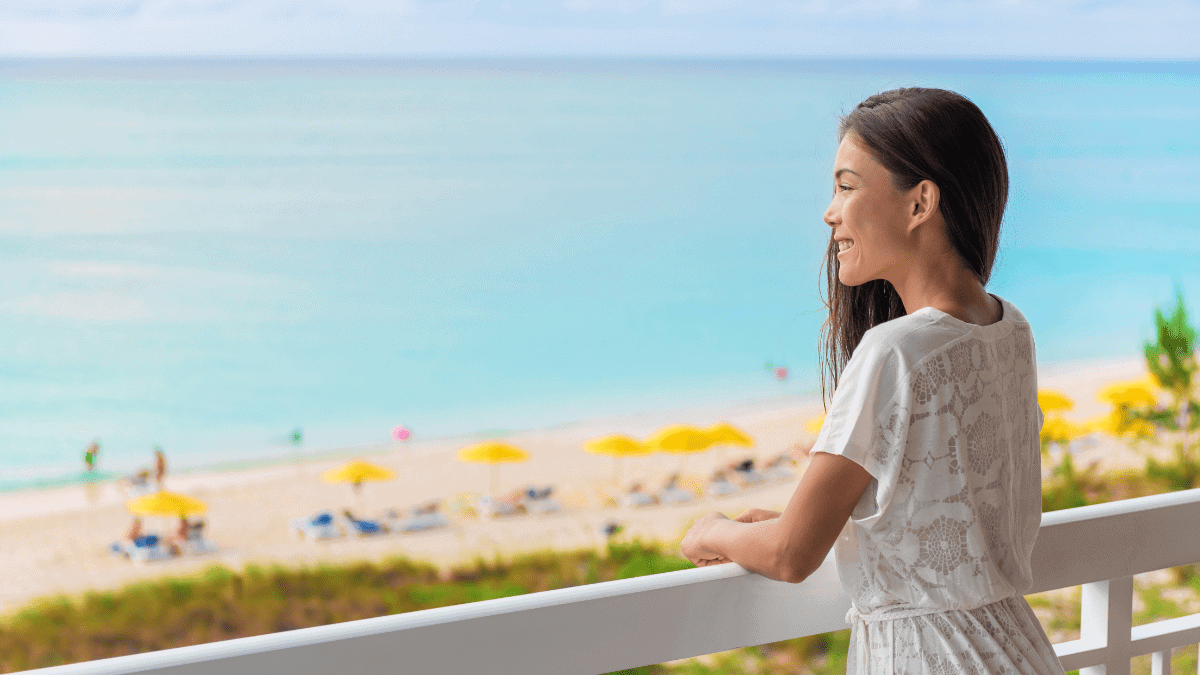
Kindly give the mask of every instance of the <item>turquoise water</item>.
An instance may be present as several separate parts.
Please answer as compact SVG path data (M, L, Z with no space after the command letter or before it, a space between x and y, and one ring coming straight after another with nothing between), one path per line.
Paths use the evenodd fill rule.
M1153 307L1171 302L1178 283L1197 315L1200 295L1200 64L860 63L633 61L109 63L0 61L0 402L0 489L77 479L84 445L99 437L102 469L120 472L149 462L151 445L161 443L177 468L290 454L289 431L303 427L306 450L386 439L393 425L406 424L419 437L541 426L624 411L817 391L816 338L823 318L817 289L837 117L871 92L906 84L954 88L981 105L1007 146L1012 184L1001 253L989 290L1016 303L1033 323L1041 364L1136 354L1151 332ZM792 376L779 383L764 365L787 364Z

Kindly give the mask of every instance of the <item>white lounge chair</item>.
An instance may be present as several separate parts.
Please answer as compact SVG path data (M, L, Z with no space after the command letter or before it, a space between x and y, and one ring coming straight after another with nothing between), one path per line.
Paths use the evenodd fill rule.
M744 486L750 486L762 483L767 480L766 476L761 472L755 469L753 459L742 462L732 470L736 479Z
M540 490L532 486L527 488L525 496L521 500L521 502L529 513L554 513L561 510L561 505L557 500L550 496L553 490L553 486L546 486Z
M289 531L293 537L305 539L309 541L325 540L343 537L345 533L342 526L331 512L325 511L308 518L294 519L289 522Z
M417 532L449 525L449 519L444 513L437 511L418 513L416 509L411 509L406 513L400 513L394 510L386 511L381 519L386 525L389 531L410 532Z
M514 515L523 512L518 506L523 506L523 504L515 504L509 501L496 499L490 495L481 495L478 500L477 505L477 510L481 518L488 518L496 516Z
M644 492L639 491L621 494L617 502L622 506L633 508L639 507L650 506L658 503L654 495Z
M729 480L718 480L716 481L711 481L706 485L705 490L706 494L710 496L721 496L735 493L740 489Z
M692 500L696 497L692 492L678 487L667 487L659 492L657 496L659 503L666 504L670 504L687 502Z
M146 534L133 541L115 541L110 546L110 551L115 555L127 558L137 564L170 558L174 556L165 545L164 541L158 534Z

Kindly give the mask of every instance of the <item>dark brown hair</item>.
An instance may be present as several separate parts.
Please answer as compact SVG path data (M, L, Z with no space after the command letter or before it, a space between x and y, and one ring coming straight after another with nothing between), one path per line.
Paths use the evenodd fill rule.
M1002 143L980 109L965 97L947 90L927 88L901 88L872 95L842 117L838 131L839 141L852 131L876 160L889 171L894 188L907 191L924 180L931 180L940 190L939 210L945 222L948 239L964 265L986 286L998 249L1000 228L1008 193L1008 172ZM828 317L823 325L819 350L822 357L822 397L827 401L836 387L840 374L868 329L907 313L892 283L879 278L851 288L840 282L837 244L831 234L825 257Z

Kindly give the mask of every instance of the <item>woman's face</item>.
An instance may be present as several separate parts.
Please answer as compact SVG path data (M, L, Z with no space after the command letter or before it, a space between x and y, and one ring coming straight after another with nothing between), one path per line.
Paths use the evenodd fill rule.
M893 277L902 263L911 258L906 254L909 244L905 235L910 216L908 210L910 202L904 192L896 190L892 185L890 172L884 167L861 145L857 135L850 131L843 137L835 157L833 197L823 217L832 230L832 237L838 241L839 279L846 286L857 286L872 280Z

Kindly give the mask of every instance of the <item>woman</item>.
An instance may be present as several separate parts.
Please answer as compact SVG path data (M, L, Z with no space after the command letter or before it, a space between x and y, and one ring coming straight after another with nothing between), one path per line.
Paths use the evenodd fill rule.
M1031 328L1015 305L984 290L996 256L1008 182L1003 146L980 110L963 96L945 90L912 88L889 91L867 98L842 120L834 168L834 193L823 219L832 230L826 258L830 315L824 327L825 364L835 388L808 467L783 513L752 508L733 521L714 511L696 521L682 541L683 553L698 566L732 561L765 576L794 583L807 578L834 547L841 583L853 601L848 669L857 673L1063 673L1052 646L1022 595L1031 587L1030 554L1040 523L1040 413L1036 401L1036 360Z

